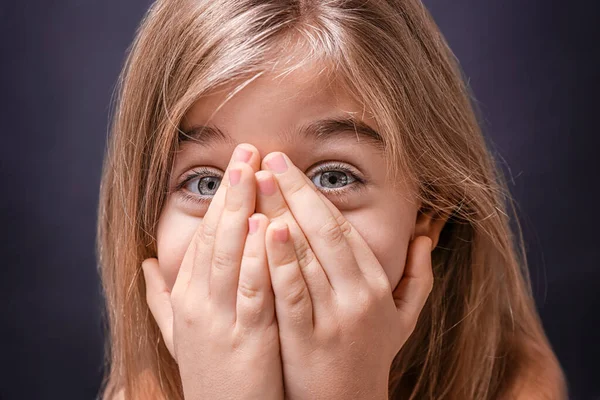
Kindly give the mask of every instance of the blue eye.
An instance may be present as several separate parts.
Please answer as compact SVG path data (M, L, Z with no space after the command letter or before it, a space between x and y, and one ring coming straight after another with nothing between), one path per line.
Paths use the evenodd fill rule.
M205 167L199 167L192 171L178 184L174 187L174 192L178 193L184 201L192 201L198 203L209 203L216 193L220 185L222 178L221 173L214 169Z
M310 178L317 188L326 194L330 193L335 194L342 194L351 188L354 189L359 189L355 186L363 182L352 169L344 164L336 162L335 163L323 164L316 168L314 175Z
M364 186L364 181L353 168L344 164L337 162L331 162L326 164L322 164L317 167L307 175L315 185L323 194L334 196L340 200L344 199L349 192L358 191ZM210 203L212 199L216 194L223 178L221 173L214 169L205 167L199 167L192 171L173 189L186 202L198 203L204 205Z
M326 189L336 189L341 188L357 180L351 174L344 171L326 171L324 172L320 172L312 178L313 183L318 187L322 187Z
M198 176L193 178L186 182L185 188L191 192L203 196L214 196L216 193L220 185L221 179L220 177L212 176Z

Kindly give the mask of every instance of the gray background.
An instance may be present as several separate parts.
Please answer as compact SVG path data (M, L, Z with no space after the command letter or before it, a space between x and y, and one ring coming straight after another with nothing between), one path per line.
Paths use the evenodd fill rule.
M149 3L141 0L64 1L34 0L26 2L8 1L0 2L0 113L2 194L0 198L0 250L2 274L0 281L1 346L0 399L93 399L101 379L102 349L101 300L95 264L94 245L97 197L111 95L127 49L136 27ZM600 306L595 228L599 222L595 195L598 182L596 96L598 86L597 35L596 21L599 8L594 1L504 0L425 0L460 60L486 117L484 127L512 180L511 187L521 209L537 303L550 340L568 376L572 399L600 399L599 342Z

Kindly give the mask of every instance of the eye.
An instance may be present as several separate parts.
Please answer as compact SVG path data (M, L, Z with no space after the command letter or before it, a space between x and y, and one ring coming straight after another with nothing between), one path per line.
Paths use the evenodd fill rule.
M213 176L200 176L189 180L185 187L188 190L193 193L203 196L211 196L215 195L217 190L220 185L221 178Z
M350 174L344 171L327 171L318 173L312 180L317 187L323 187L327 189L335 189L343 187L350 183L354 182L355 180Z
M325 193L330 193L339 194L344 193L348 190L357 188L363 181L359 178L354 170L345 164L337 162L325 164L320 165L310 174L315 174L310 178L314 185Z
M181 194L184 200L191 200L202 203L203 202L209 202L216 193L220 185L222 178L221 173L209 168L203 167L194 170L185 176L175 189L175 191Z

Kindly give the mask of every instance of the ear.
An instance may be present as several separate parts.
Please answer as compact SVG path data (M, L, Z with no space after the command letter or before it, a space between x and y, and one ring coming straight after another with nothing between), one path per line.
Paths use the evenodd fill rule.
M449 216L440 214L435 211L428 208L422 207L418 213L413 234L413 238L420 236L428 236L432 241L432 250L437 246L440 234Z

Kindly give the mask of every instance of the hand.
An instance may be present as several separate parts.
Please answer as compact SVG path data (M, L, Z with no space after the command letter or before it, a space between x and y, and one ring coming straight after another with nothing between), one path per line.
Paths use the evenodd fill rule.
M384 270L364 240L339 211L283 153L271 153L263 159L262 170L256 173L259 189L256 209L271 219L266 234L267 255L275 299L275 306L278 322L286 399L387 399L389 370L393 359L415 328L417 319L433 285L430 254L432 245L431 239L425 236L415 237L410 246L403 277L393 294ZM284 160L276 159L280 154Z
M178 363L186 399L283 399L283 387L278 332L274 311L274 303L267 263L264 237L268 221L264 215L254 214L256 195L255 173L259 166L260 157L255 147L246 144L237 148L220 186L186 252L171 293L159 270L158 260L154 257L146 260L142 264L146 283L148 304L171 354ZM255 233L249 233L249 216L259 225ZM249 159L243 157L240 147L251 151Z

